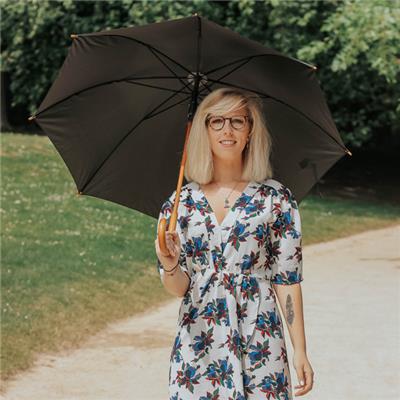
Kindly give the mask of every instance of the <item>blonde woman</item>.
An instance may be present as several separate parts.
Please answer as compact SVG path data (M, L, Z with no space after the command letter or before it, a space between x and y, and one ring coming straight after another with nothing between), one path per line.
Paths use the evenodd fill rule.
M298 205L291 191L280 182L272 178L272 168L270 163L271 139L263 118L261 100L252 93L230 88L220 88L210 93L200 104L194 117L188 142L185 178L189 183L182 187L176 232L166 232L166 240L169 254L161 254L157 238L155 244L161 280L167 291L181 298L176 335L170 357L169 382L169 400L230 399L292 399L292 384L287 357L282 319L276 301L277 297L283 311L294 350L293 362L298 381L296 397L312 390L314 372L307 357L300 283L303 279L302 270L301 225ZM175 190L162 206L159 219L170 218L176 194Z

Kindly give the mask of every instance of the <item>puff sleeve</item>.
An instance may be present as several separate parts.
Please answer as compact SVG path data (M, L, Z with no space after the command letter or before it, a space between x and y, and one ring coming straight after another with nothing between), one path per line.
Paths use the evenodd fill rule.
M181 225L182 221L178 211L178 218L176 226L176 230L179 236L181 244L181 250L179 260L180 268L190 277L187 265L186 256L186 250L185 252L186 242L185 235ZM172 194L163 204L160 211L157 224L156 239L160 222L162 218L167 218L167 226L169 226L170 220L172 214L173 208L176 193L176 189ZM157 268L160 275L160 279L163 280L164 270L162 265L160 261L157 256Z
M267 250L272 271L271 282L277 284L289 285L303 281L303 272L301 220L297 202L290 190L286 187L281 185L273 199L272 211L274 216L268 225L267 244Z

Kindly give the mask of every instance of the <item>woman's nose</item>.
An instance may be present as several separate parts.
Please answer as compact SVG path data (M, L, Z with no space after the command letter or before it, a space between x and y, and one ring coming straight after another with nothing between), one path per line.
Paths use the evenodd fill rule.
M231 125L230 120L226 119L228 120L225 120L224 128L223 129L223 133L227 132L232 133L233 129Z

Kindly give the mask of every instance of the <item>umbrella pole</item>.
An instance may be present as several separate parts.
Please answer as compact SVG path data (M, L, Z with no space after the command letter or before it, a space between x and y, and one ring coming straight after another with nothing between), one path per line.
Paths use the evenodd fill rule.
M185 142L183 151L183 155L181 161L179 174L174 205L172 213L170 220L169 226L167 228L167 221L165 218L161 218L159 225L158 234L158 240L160 248L163 253L167 253L169 252L166 245L165 235L166 229L170 232L175 231L177 221L178 213L177 214L179 202L181 189L183 181L184 174L184 170L186 159L186 146L192 124L190 119L187 124L185 138Z
M197 108L197 102L199 90L199 86L201 77L199 73L195 73L192 75L194 88L193 88L191 100L189 105L188 118L186 129L185 139L183 151L176 190L176 194L172 213L169 225L167 228L167 221L165 218L161 218L158 230L158 241L161 250L164 254L169 252L166 245L165 234L166 231L171 232L175 231L178 215L178 209L180 197L180 194L184 176L184 171L187 155L186 148L187 142L189 137L193 119Z

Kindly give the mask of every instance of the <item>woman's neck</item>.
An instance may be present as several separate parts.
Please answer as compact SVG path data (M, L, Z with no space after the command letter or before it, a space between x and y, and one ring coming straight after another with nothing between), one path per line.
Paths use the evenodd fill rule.
M214 172L213 181L222 184L230 184L234 182L241 182L242 170L242 164L240 160L237 162L227 162L224 160L214 160Z

